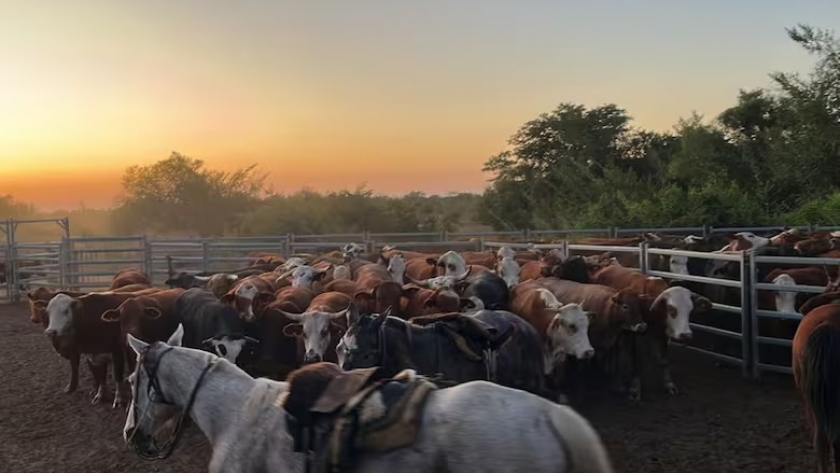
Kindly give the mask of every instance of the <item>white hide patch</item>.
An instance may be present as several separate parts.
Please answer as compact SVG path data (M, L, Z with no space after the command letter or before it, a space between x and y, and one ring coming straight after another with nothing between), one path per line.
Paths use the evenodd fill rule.
M405 284L405 277L406 265L404 255L401 253L395 253L389 260L387 269L391 276L393 280L401 284Z
M764 237L760 237L750 232L741 232L736 234L736 236L751 243L751 248L747 251L754 251L767 246L770 244L770 239Z
M311 289L311 285L314 280L318 270L310 266L299 266L292 272L292 287L310 290Z
M305 265L305 261L299 257L290 257L285 263L280 266L285 272L294 268L300 267Z
M335 267L333 274L333 280L348 280L352 279L352 275L350 269L347 265L340 265Z
M783 291L782 288L791 288L797 286L795 281L789 274L782 274L773 279L772 283L780 288L776 293L775 298L776 311L788 313L796 313L795 304L797 292L791 291Z
M517 261L511 257L504 257L499 262L497 266L497 271L499 275L505 282L508 288L510 288L516 285L520 282L520 271L521 269Z
M253 312L253 300L259 292L258 288L250 282L245 282L238 287L235 292L235 297L243 299L247 301L247 305L245 311L239 314L245 319L249 321L254 319L255 315Z
M464 274L467 268L465 260L459 253L452 251L448 251L439 257L438 264L444 266L445 271L443 276L456 276Z
M72 304L73 298L65 294L57 294L47 303L46 311L48 318L48 325L45 331L48 334L54 334L58 336L66 336L72 331Z
M684 256L675 256L671 255L669 259L670 272L676 274L689 275L688 266L688 257Z
M219 339L212 339L209 341L213 347L214 353L230 362L235 364L238 357L247 341L241 338L237 339L234 339L224 336Z
M671 338L679 340L682 337L687 337L692 335L692 331L689 324L690 318L690 314L694 307L691 290L683 287L675 286L667 289L661 293L659 297L664 298L667 306L674 308L676 311L676 317L667 316L666 327L667 335Z
M501 260L502 260L506 258L515 258L516 254L516 252L512 249L509 247L505 246L500 248L497 252L497 257Z

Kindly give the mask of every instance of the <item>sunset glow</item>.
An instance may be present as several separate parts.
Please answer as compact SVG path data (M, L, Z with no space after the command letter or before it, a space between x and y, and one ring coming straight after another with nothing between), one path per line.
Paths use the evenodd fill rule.
M120 174L129 165L153 163L176 151L225 170L257 163L276 191L352 189L361 184L382 193L480 191L489 177L480 171L484 160L504 149L508 138L520 125L566 100L592 106L613 102L627 109L639 126L663 131L694 110L710 118L732 104L739 88L766 87L770 70L806 70L810 59L785 37L784 28L803 21L823 25L826 18L840 18L840 4L824 2L698 2L692 7L653 1L580 3L531 1L315 2L253 0L241 3L190 0L126 2L37 0L6 5L0 21L0 192L43 206L109 206L119 191Z

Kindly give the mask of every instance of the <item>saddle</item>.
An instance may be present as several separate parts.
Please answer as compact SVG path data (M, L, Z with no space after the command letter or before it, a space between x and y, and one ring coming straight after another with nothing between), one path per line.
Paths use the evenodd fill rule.
M462 353L471 361L483 361L485 357L480 354L486 350L496 350L503 345L513 333L514 325L509 325L500 332L497 328L471 317L458 313L445 313L411 318L410 323L421 326L433 324L449 336Z
M361 454L372 452L384 452L411 445L417 439L427 396L438 387L426 378L416 376L412 370L406 370L393 377L384 377L380 367L361 369L345 372L332 363L316 363L299 369L290 375L288 394L282 404L287 416L287 428L294 439L295 451L308 453L307 471L318 473L346 472L352 470Z

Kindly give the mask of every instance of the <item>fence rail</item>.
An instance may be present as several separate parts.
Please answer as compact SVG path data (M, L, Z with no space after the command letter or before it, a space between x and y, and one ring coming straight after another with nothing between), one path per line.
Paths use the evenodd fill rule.
M611 237L649 232L704 235L745 231L760 233L779 231L783 226L731 228L693 227L565 230L488 232L363 233L327 235L286 235L265 237L153 239L143 235L112 237L69 237L69 222L58 220L66 235L58 241L20 242L15 240L13 226L7 221L0 221L0 273L5 281L0 281L0 301L19 301L27 287L41 286L79 291L101 290L109 285L112 274L130 265L141 268L160 286L166 278L170 258L176 271L215 272L246 265L260 253L277 253L288 255L336 250L348 243L364 243L371 252L389 246L410 249L473 251L493 250L503 246L519 249L558 249L564 256L574 252L611 252L637 254L640 272L650 276L713 285L738 294L739 306L713 302L713 310L724 315L725 327L693 320L690 325L694 331L731 344L728 350L720 349L715 345L686 347L726 362L739 365L745 376L756 376L762 372L791 373L790 365L770 362L763 353L774 347L790 350L791 340L777 338L760 333L760 321L773 320L796 324L802 315L795 312L780 312L759 307L759 292L764 291L780 291L780 286L755 280L760 265L815 265L840 266L840 259L756 256L750 253L736 254L702 253L679 250L652 248L643 243L637 246L607 246L576 244L568 240L581 235L605 235ZM678 256L724 262L739 265L739 279L726 279L692 275L653 269L650 258ZM783 292L804 293L822 293L824 287L798 286L785 287ZM836 230L840 228L810 225L809 230Z

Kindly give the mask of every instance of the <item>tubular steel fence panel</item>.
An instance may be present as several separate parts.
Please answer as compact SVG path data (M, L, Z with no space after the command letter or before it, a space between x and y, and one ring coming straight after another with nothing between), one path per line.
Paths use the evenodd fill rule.
M643 243L637 246L610 246L577 244L569 241L584 236L617 236L654 232L678 235L705 235L746 231L757 233L778 232L783 226L713 228L708 226L696 227L560 230L489 232L361 233L326 235L284 235L264 237L155 239L145 236L105 237L69 237L69 221L54 220L66 234L60 241L22 242L15 239L15 229L26 222L0 221L0 301L18 301L28 288L39 286L82 291L101 290L109 286L113 273L131 265L145 271L156 285L162 285L169 273L168 262L170 258L175 271L213 273L247 265L260 253L313 254L337 250L349 243L363 243L371 253L388 246L418 251L495 251L504 246L519 249L559 250L563 255L610 252L634 255L638 258L638 271L650 276L713 285L737 295L738 305L713 302L714 316L707 318L692 316L691 326L697 335L685 348L740 366L745 376L756 376L763 372L791 373L790 364L770 362L766 353L770 350L790 350L791 340L763 332L768 322L795 323L803 317L797 312L778 312L760 304L762 291L779 291L782 286L756 280L760 265L820 265L840 267L840 259L757 256L750 252L735 254L707 253L652 248ZM738 279L726 279L676 273L653 269L650 258L658 256L681 256L738 265ZM796 285L783 290L799 293L822 293L825 287ZM833 231L839 227L809 225L807 229Z

